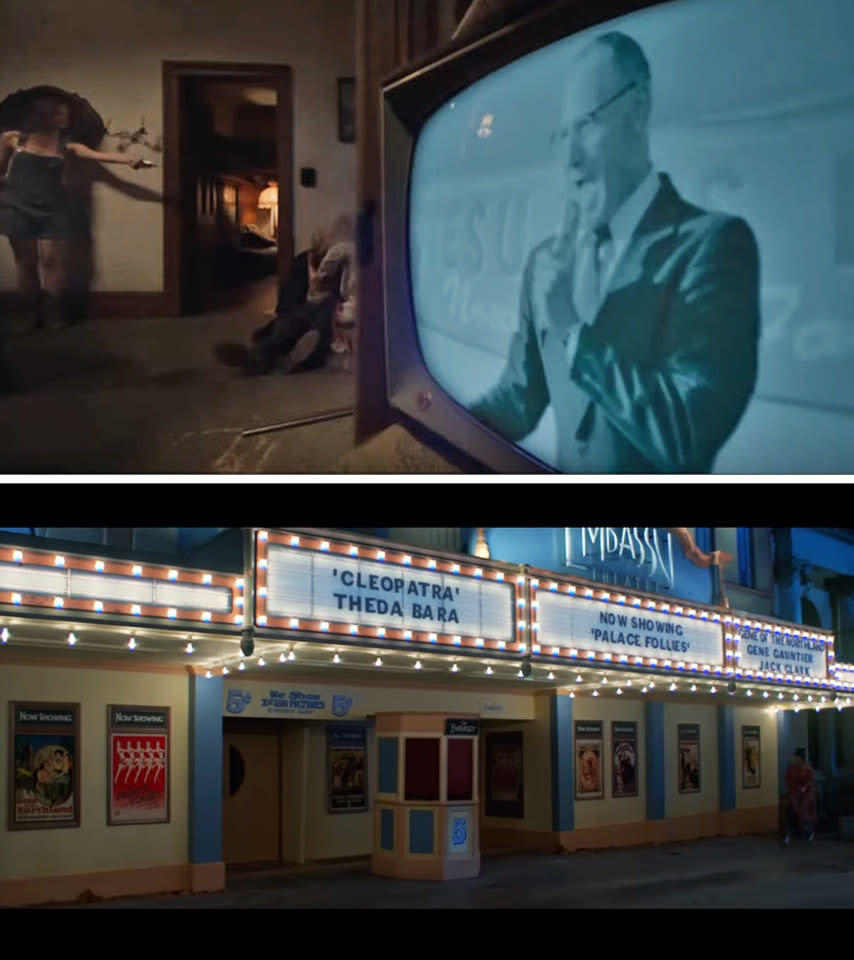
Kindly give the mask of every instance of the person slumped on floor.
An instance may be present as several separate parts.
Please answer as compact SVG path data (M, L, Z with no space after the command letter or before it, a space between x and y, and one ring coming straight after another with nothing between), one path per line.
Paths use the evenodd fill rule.
M322 243L309 252L307 259L308 288L303 302L297 298L302 291L301 278L296 278L285 302L280 302L274 319L254 335L249 357L248 372L253 373L267 373L277 370L288 374L322 366L330 352L343 353L349 350L348 335L354 325L356 272L353 218L343 214L337 218L330 232L328 247L324 248ZM312 260L318 262L315 270Z

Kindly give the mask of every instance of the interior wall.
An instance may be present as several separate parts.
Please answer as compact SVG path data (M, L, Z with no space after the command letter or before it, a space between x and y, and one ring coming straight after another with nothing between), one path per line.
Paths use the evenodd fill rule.
M34 829L7 831L9 794L6 768L3 772L4 789L0 790L0 829L2 833L2 854L0 858L0 879L53 876L188 863L188 737L188 703L189 681L188 674L129 670L5 664L0 672L0 743L6 758L10 734L10 701L80 703L79 769L81 825L77 828ZM167 824L107 826L108 780L108 731L107 708L108 704L171 707L170 765L171 793L171 821Z
M315 227L329 223L339 211L355 211L356 145L337 141L337 77L355 75L355 0L245 0L238 6L231 0L208 0L202 7L194 0L116 0L105 6L102 0L79 0L72 5L55 4L54 0L29 0L4 7L0 52L0 97L37 84L53 84L87 98L113 130L135 130L142 117L153 138L163 133L162 61L166 60L289 65L293 71L294 119L294 170L306 165L317 168L317 188L294 186L295 250L305 250ZM94 187L95 291L157 292L163 290L163 212L161 203L132 199L115 187L99 183ZM162 193L162 155L137 147L138 154L160 164L154 169L135 171L113 164L106 169L119 180ZM7 242L0 244L0 290L15 289L14 262ZM114 151L118 142L107 138L102 148ZM26 49L26 56L13 55Z

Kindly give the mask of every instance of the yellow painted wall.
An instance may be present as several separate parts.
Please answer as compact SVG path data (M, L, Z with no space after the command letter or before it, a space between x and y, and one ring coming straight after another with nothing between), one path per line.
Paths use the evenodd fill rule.
M376 738L372 728L368 729L367 781L369 806L366 813L329 813L327 787L327 751L326 726L322 723L310 723L305 728L306 773L305 836L305 859L309 861L372 855L373 849L373 792L371 788L376 776Z
M607 700L603 698L590 698L574 700L573 720L602 721L604 747L603 758L605 795L603 799L575 800L575 829L611 824L644 821L646 813L645 759L646 755L644 713L644 701ZM614 799L611 794L613 777L611 767L612 756L611 721L635 721L638 726L638 797Z
M186 674L28 666L4 664L0 672L0 742L3 760L0 799L0 879L54 876L98 871L188 863L188 695L190 678ZM69 702L80 703L80 777L81 827L8 831L8 758L10 701ZM171 706L171 823L165 824L107 826L107 704Z
M718 723L717 706L686 703L667 703L665 711L665 726L666 814L667 818L693 815L717 811L720 805L719 782ZM678 727L680 723L689 724L697 722L700 726L700 792L695 794L679 794L678 789Z
M775 714L767 708L757 707L737 707L734 712L734 731L736 766L736 804L738 809L776 805L778 801L778 786L777 723ZM744 789L742 771L742 729L744 725L760 727L760 787Z
M523 731L524 818L508 818L488 817L483 814L485 801L485 741L480 750L480 767L481 825L485 827L500 827L528 831L549 832L552 828L551 795L551 727L550 698L546 696L534 697L534 720L526 722L506 723L490 721L482 721L483 735L494 732Z

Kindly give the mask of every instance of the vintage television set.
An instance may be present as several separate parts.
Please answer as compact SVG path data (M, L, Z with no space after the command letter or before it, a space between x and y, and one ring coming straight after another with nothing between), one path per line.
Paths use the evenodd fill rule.
M566 192L567 146L561 132L564 81L577 53L598 35L618 30L639 44L651 68L649 139L654 173L666 173L681 198L702 210L738 218L749 226L759 258L753 286L759 322L756 374L747 400L706 472L722 474L854 474L854 208L854 62L849 53L854 30L854 4L831 0L576 0L550 4L505 28L447 49L388 80L381 93L382 199L388 404L487 468L502 473L563 472L554 410L550 403L528 434L520 438L473 415L469 408L501 378L519 322L523 277L531 250L556 232ZM725 375L711 387L723 408L728 399L727 363L735 368L751 336L750 323L733 322L732 310L742 310L725 279L717 306ZM631 283L615 269L608 297L621 282L623 324L630 329L645 307L631 300ZM695 277L688 298L716 280ZM717 417L717 406L706 404L704 417ZM630 412L641 422L646 414L640 406Z

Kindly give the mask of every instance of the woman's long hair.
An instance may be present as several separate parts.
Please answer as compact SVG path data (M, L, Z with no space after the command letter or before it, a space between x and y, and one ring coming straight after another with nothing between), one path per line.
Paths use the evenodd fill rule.
M51 132L57 129L55 120L57 111L63 106L70 111L70 105L64 98L57 96L44 96L34 100L29 109L23 123L22 132L27 133L40 133Z

